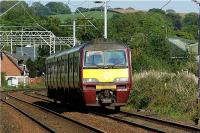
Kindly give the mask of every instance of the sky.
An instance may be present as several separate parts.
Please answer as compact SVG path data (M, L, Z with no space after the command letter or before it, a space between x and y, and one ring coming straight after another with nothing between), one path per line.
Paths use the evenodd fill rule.
M143 10L148 11L149 9L156 8L160 8L168 2L170 0L108 0L108 6L112 8L120 7L121 8L126 8L131 7L138 10ZM163 10L172 9L176 11L177 12L183 13L194 12L199 12L199 8L197 4L191 0L171 0L171 1L168 5L163 8ZM72 11L73 11L78 7L84 7L88 8L97 7L101 6L103 4L95 4L94 1L96 0L28 0L27 2L30 4L34 2L35 1L39 1L44 4L49 3L47 2L53 1L62 2L68 4Z

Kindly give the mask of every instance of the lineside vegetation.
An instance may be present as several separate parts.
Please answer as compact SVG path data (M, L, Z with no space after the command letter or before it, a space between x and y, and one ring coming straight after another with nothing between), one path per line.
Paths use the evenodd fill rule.
M171 73L155 71L147 71L149 72L144 72L135 74L133 80L133 89L129 100L128 107L132 109L142 109L148 111L153 112L167 116L177 119L192 120L197 117L199 110L197 110L196 97L197 99L197 88L198 78L193 74L185 72L175 73Z

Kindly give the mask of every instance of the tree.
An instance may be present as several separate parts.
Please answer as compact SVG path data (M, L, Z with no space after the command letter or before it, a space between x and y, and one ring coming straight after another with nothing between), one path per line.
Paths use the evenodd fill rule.
M197 39L198 37L198 14L196 13L190 13L186 14L183 20L183 26L182 31L186 33L184 34L188 34L190 37L190 39Z
M170 9L166 10L167 15L169 13L176 13L175 10L171 9Z
M78 7L75 12L78 13L80 12L78 11L82 12L86 12L90 10L88 8Z
M180 30L182 27L182 18L179 14L175 13L169 13L166 15L168 19L170 19L173 25L175 31L176 30Z
M198 23L198 14L196 13L189 13L187 14L186 14L183 20L183 24L186 25L197 25Z
M3 13L4 12L17 3L19 1L0 1L0 13Z
M151 12L156 13L165 14L165 11L161 9L155 8L151 9L147 12L150 12L153 13Z
M35 2L30 6L32 7L30 7L34 15L39 16L45 16L49 15L49 9L45 6L39 2Z
M56 17L51 17L51 16L47 18L45 27L49 30L53 32L54 34L58 36L62 36L64 32L61 26L60 27L61 22L60 19L59 19Z
M46 8L47 6L50 12L50 14L67 14L71 13L71 11L68 5L63 4L65 3L59 2L50 2L46 4Z
M2 24L7 25L14 25L16 26L27 25L34 22L32 18L30 17L33 17L32 14L31 10L29 9L28 5L25 1L21 1L20 3L10 10L5 14L1 17L0 21L2 21L1 25ZM8 9L14 5L18 1L12 2L14 1L2 1L0 4L1 6L0 7L2 6L3 8L0 9L3 11L5 9L7 10ZM2 4L6 7L4 8L1 4ZM27 15L28 14L30 15Z
M36 67L34 62L29 58L26 62L26 65L29 71L29 77L33 78L37 75L36 71Z

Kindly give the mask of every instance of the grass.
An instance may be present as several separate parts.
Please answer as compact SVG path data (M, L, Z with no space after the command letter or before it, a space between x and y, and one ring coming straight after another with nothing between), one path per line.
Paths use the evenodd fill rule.
M72 17L78 18L79 17L83 18L83 16L79 13L75 13L75 15L71 14L63 14L55 15L51 15L52 17L56 17L60 19L62 21L60 22L65 22L65 20L72 19L74 18ZM83 14L87 17L97 19L103 19L104 18L103 14L104 16L104 12L100 11L90 11L88 12L83 12ZM108 19L113 17L114 14L118 14L114 12L108 12Z
M197 82L198 80L196 76L192 74L184 72L176 73L172 73L153 71L148 71L150 72L146 72L135 74L133 80L134 78L133 84L134 86L129 98L128 108L135 109L141 109L169 117L177 119L186 120L194 120L194 118L199 117L199 113L200 111L197 110L196 97L197 99Z
M196 55L198 54L198 44L194 44L189 47L189 51L190 51Z
M46 88L45 83L44 81L36 84L33 84L28 86L30 90L31 89L41 89Z

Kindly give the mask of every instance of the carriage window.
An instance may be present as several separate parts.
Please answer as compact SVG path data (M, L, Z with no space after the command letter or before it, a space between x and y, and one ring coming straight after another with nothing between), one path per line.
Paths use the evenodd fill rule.
M101 51L88 51L90 52L86 52L85 65L85 66L98 65L102 65L103 63L103 52Z
M124 50L114 50L116 51L112 50L114 51L86 51L85 54L85 61L84 65L87 66L97 67L106 66L127 66L126 55Z
M105 53L104 51L105 59L105 64L108 65L125 65L126 64L126 60L125 53L124 51L106 51Z

